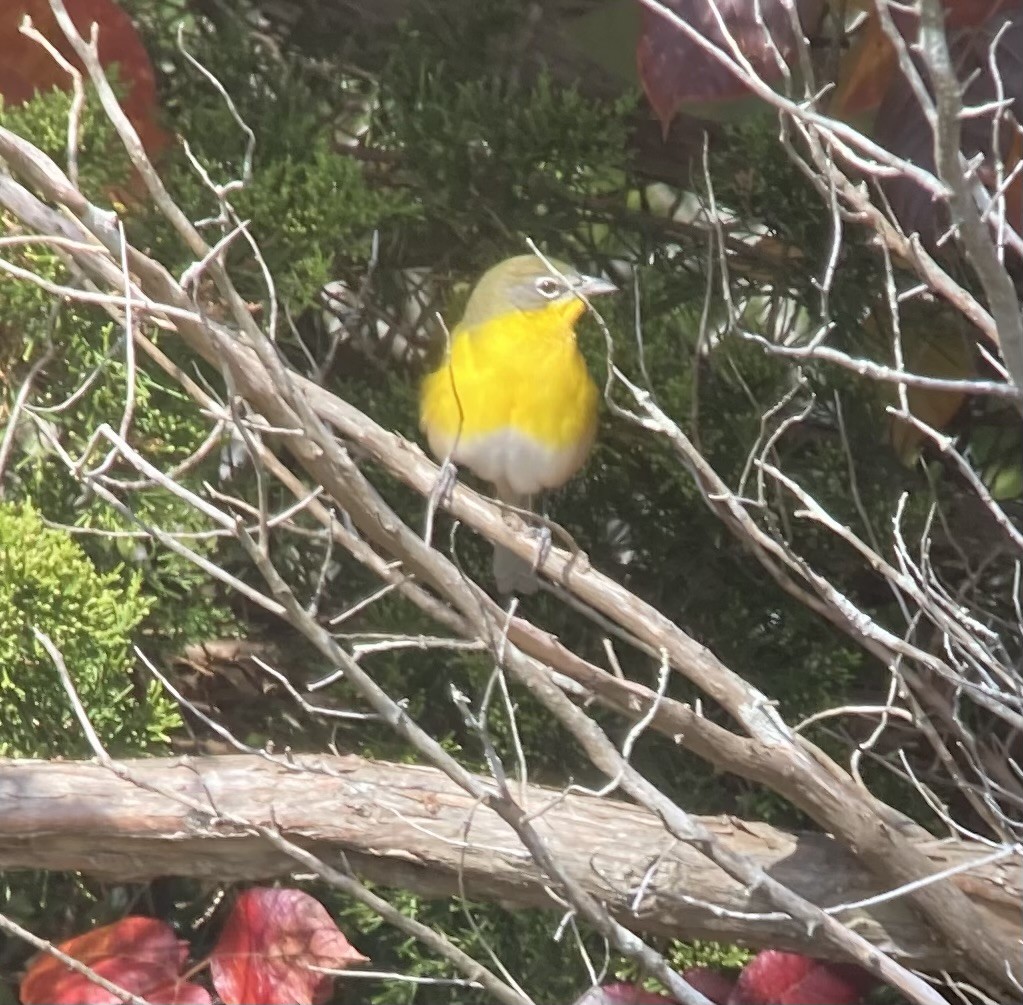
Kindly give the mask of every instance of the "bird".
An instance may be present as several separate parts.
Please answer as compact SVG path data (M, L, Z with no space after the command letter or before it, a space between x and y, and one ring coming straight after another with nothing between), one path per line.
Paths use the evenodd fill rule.
M420 427L435 458L462 466L493 486L496 499L518 509L528 509L533 494L565 485L585 464L597 433L599 393L578 346L575 326L587 307L583 299L616 292L616 286L606 279L584 274L564 262L529 254L511 257L486 270L471 292L461 321L452 328L443 362L425 377L420 390ZM495 545L493 569L497 589L504 595L535 592L539 585L530 565L508 550Z

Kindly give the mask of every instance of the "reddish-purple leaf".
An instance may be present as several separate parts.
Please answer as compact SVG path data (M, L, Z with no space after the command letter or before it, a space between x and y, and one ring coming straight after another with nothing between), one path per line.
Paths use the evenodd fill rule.
M848 118L879 108L898 68L896 52L883 29L874 7L874 0L857 0L858 5L867 12L867 20L858 33L851 49L841 62L838 87L829 109L831 115ZM1014 10L1023 6L1023 0L943 0L946 27L951 31L980 26L1000 12ZM893 7L889 12L903 33L915 32L914 20L903 11Z
M116 923L80 935L60 945L61 951L81 962L106 979L132 993L163 1005L210 1005L211 997L202 986L182 981L178 975L188 953L187 943L177 938L170 926L151 918L129 916ZM46 954L36 957L30 965L20 987L21 1005L117 1005L122 999L92 982L89 978L69 969L54 957Z
M668 1005L676 1000L672 997L646 991L638 985L625 983L616 983L596 988L592 988L572 1005ZM735 982L716 970L706 967L688 969L682 975L689 984L716 1005L726 1005L729 995L735 986Z
M985 22L950 33L950 48L960 80L966 81L963 105L982 105L1004 97L1016 122L1023 122L1023 7L1015 1L1010 9L1003 9ZM902 73L895 73L881 106L875 125L875 140L897 155L925 169L934 171L933 133L910 85ZM933 243L948 224L944 207L936 206L929 192L914 180L902 176L885 180L884 189L898 222L908 232L918 232L926 242ZM978 175L989 188L995 188L993 111L963 119L961 144L968 159L980 154L986 159ZM999 133L1001 148L996 154L1011 168L1015 152L1012 145L1016 133L1010 121L1003 121ZM1020 178L1006 194L1011 225L1023 233L1023 222L1020 218ZM991 71L989 53L996 37L1000 40L993 54L1003 91L1000 96ZM908 38L915 38L915 26L904 21L902 29Z
M671 1005L675 999L646 991L638 985L627 983L616 983L596 988L592 988L572 1005Z
M728 1000L736 985L735 980L710 967L697 967L684 971L683 976L689 984L716 1005L727 1005Z
M158 124L157 86L155 72L146 50L130 16L113 0L64 0L67 11L79 31L88 39L92 22L99 26L99 58L104 67L117 63L120 80L127 90L122 106L151 155L166 146L168 138ZM81 65L58 26L47 0L5 0L0 6L0 94L9 105L17 104L53 87L70 88L71 78L38 43L20 33L19 29L23 16L30 16L35 27L75 64Z
M333 983L333 977L311 971L310 966L341 969L367 960L352 947L323 907L314 899L301 891L290 889L252 888L238 897L211 957L211 973L215 989L227 1005L274 1005L285 1001L293 1005L315 1005L329 997Z
M851 49L841 62L838 84L830 109L831 114L840 118L849 118L877 108L881 103L897 70L897 62L894 48L888 38L875 12L871 12L855 39Z
M1001 11L1012 9L1020 6L1019 0L942 0L946 13L946 26L951 29L980 25Z
M857 966L818 960L797 954L771 950L761 952L744 968L728 1001L728 1005L857 1005L876 982L869 974Z
M209 992L199 985L178 979L172 982L152 988L140 993L151 1003L162 1005L211 1005L212 998ZM104 1000L104 1005L120 1005L122 998L112 998Z
M789 13L783 0L760 0L759 4L743 0L662 0L663 4L694 30L696 34L727 56L725 63L676 23L646 6L641 5L642 29L637 48L637 60L639 75L649 102L666 131L679 106L686 103L728 100L744 96L749 91L731 68L733 61L729 35L760 78L770 83L782 77L777 54L787 63L794 53L794 40ZM795 5L804 29L811 30L818 23L824 0L796 0ZM720 25L714 11L720 12Z

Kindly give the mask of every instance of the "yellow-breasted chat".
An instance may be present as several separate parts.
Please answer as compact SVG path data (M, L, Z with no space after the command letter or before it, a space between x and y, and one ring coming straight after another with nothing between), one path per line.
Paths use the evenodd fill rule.
M550 268L536 254L512 257L487 270L474 287L461 320L452 330L444 362L423 381L420 398L420 426L435 457L461 465L492 484L499 501L526 508L533 493L564 485L584 465L596 435L599 393L577 345L575 325L586 308L583 299L616 291L616 287L605 279L584 275L563 262L550 260ZM534 592L537 584L529 565L507 550L495 547L494 576L501 593Z

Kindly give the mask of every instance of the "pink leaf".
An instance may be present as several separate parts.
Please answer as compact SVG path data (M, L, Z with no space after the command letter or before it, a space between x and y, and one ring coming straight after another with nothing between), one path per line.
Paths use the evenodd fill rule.
M130 16L113 0L65 0L66 9L78 30L88 40L92 22L99 26L99 58L104 67L117 63L120 73L119 78L127 91L122 105L150 154L156 154L169 139L158 124L158 98L155 72L146 50ZM47 0L7 0L0 4L0 92L7 104L15 105L53 87L70 88L70 78L38 43L21 34L19 29L23 16L30 15L35 27L75 64L80 64L55 20Z
M671 20L643 5L641 10L642 28L637 48L638 71L647 97L666 132L675 113L682 104L736 99L747 94L748 90L731 69ZM663 4L702 37L732 58L730 45L714 14L715 9L720 12L722 23L757 75L769 83L781 79L782 73L774 49L787 62L794 52L794 39L789 15L783 0L760 0L759 5L747 0L663 0ZM820 16L824 0L796 0L796 8L803 26L815 26Z
M728 1005L858 1005L871 987L876 983L871 975L857 966L813 959L802 955L773 950L761 952L744 968L728 1001Z
M254 888L240 894L225 924L211 959L211 974L215 988L227 1005L274 1005L285 1001L293 1005L314 1005L325 1000L331 993L333 977L312 971L309 966L341 969L366 960L350 944L323 907L302 890Z
M698 967L686 970L683 974L684 979L694 988L717 1005L726 1005L731 994L735 987L735 980L716 970L709 967Z
M59 945L61 951L89 967L99 975L133 994L167 1005L209 1005L211 997L203 987L180 980L179 973L188 953L187 946L166 923L151 918L129 916L116 923L89 931ZM21 1005L117 1005L122 999L97 985L87 977L69 969L51 955L41 955L31 963L20 987Z
M1019 0L942 0L946 11L946 26L950 29L979 25L1002 10L1010 9L1019 6Z
M1023 11L1017 1L980 24L950 32L949 43L959 79L968 82L962 99L965 106L987 105L997 98L1007 101L1016 122L1023 122ZM934 172L933 133L908 82L901 73L895 73L882 103L875 124L875 139L894 154ZM886 180L882 186L898 221L905 231L919 233L925 241L932 244L948 225L945 211L920 184L904 176ZM992 113L965 118L962 127L962 148L968 159L980 154L985 159L977 175L991 190L997 185L992 166L996 153L1011 168L1014 156L1012 145L1016 133L1010 121L1003 121L998 132L1003 148L995 152ZM1008 223L1023 233L1020 205L1021 182L1018 176L1006 193ZM901 14L899 22L901 32L911 41L916 35L916 22ZM992 57L997 65L998 81L991 72ZM996 37L999 44L991 50Z
M625 983L616 983L596 988L592 988L572 1005L666 1005L676 1000L671 997L646 991L637 985ZM734 987L735 982L716 970L706 967L687 969L682 976L693 988L701 993L716 1005L726 1005L730 993Z
M596 988L592 988L572 1005L671 1005L675 999L662 995L648 992L638 985L626 983L616 983Z
M193 983L178 980L159 986L145 992L145 998L152 1003L159 1003L159 1005L211 1005L212 999L210 993L200 986ZM116 1001L119 1005L121 999L111 999L111 1005Z

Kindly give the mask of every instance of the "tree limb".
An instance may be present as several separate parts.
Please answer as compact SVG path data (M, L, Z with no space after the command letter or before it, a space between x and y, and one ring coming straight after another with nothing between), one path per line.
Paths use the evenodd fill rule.
M550 896L548 882L505 822L434 768L343 757L295 756L287 761L233 754L217 757L120 761L116 773L92 762L0 762L0 869L46 869L83 872L122 881L176 874L224 882L265 879L291 873L296 863L253 831L224 822L226 817L272 828L331 863L341 859L370 880L432 896L466 895L515 907L564 907ZM552 851L582 886L628 928L680 938L737 941L750 945L819 952L823 946L797 923L770 908L764 897L736 883L695 848L671 838L655 814L625 802L526 785L521 800ZM778 881L822 907L851 904L883 894L875 878L833 839L810 833L791 833L726 817L699 819L731 853L750 857ZM962 868L951 880L1004 938L1018 937L1023 884L1015 864L1007 859L974 868L964 868L989 856L989 848L965 842L927 841L917 845L936 873ZM909 967L937 969L947 964L947 952L904 899L892 899L837 915L873 944ZM196 811L196 803L210 806L207 818Z

